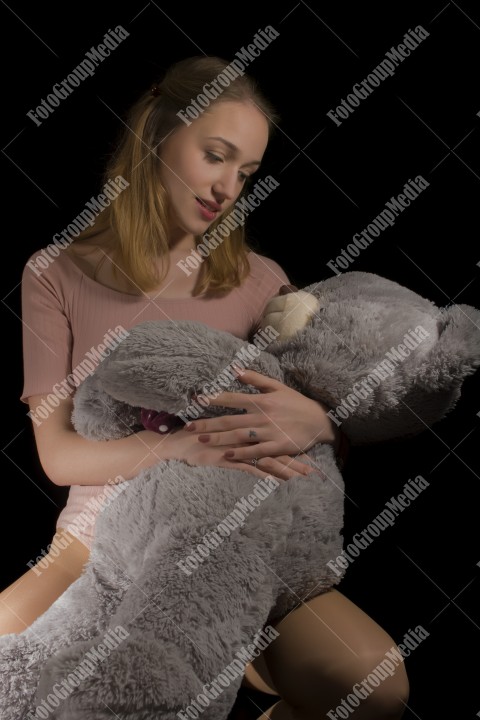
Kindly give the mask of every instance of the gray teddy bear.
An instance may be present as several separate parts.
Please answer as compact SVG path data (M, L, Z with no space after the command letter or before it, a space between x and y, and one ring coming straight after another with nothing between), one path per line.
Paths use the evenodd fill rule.
M179 460L164 461L115 486L116 496L99 515L90 560L82 576L25 632L0 638L0 707L3 720L49 717L58 720L110 720L113 712L125 720L148 720L203 717L207 720L224 720L234 703L246 665L277 637L273 622L306 600L333 587L342 577L331 561L342 552L344 485L332 448L319 442L307 452L315 473L282 482L272 477L261 479L243 471L216 467L193 467ZM145 418L160 413L159 432L202 415L230 412L207 404L206 396L216 391L258 392L237 379L231 365L246 366L283 382L311 398L328 404L330 417L355 446L414 435L442 419L456 404L464 379L480 365L480 311L465 304L442 309L399 284L370 273L350 272L272 299L252 343L195 322L148 322L137 325L76 392L72 420L78 433L92 439L117 439L145 426Z

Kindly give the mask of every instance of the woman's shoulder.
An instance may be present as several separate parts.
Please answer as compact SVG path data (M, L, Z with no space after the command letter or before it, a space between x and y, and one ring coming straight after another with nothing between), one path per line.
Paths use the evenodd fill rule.
M278 281L280 285L289 283L288 276L278 262L267 256L251 250L248 254L248 258L250 266L250 277L255 280L265 280L267 279L274 282L274 283Z
M27 260L23 269L23 280L27 282L30 278L33 280L43 280L47 283L53 283L70 274L76 267L68 256L65 248L51 244L34 251Z
M60 286L70 287L82 279L82 275L93 278L96 267L102 255L101 249L97 243L78 241L70 243L52 243L33 252L27 260L24 266L22 278L23 283L34 283L38 285Z

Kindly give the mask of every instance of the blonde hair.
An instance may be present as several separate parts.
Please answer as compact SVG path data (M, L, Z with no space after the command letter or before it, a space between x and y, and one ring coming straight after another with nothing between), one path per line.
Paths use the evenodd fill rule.
M112 231L115 239L111 248L118 266L144 292L155 289L164 278L168 269L169 249L167 223L169 202L166 191L160 180L158 147L163 139L176 128L184 124L177 113L186 109L205 86L220 74L229 63L221 58L200 56L184 59L169 68L161 81L142 95L129 111L117 148L107 165L103 180L104 184L120 175L130 184L97 218L95 224L81 233L76 240L86 239L108 229ZM246 242L244 226L235 228L204 260L194 294L221 295L240 285L250 271L247 255L249 248ZM278 118L272 105L264 96L253 79L246 75L237 75L213 103L232 101L252 101L265 114L270 133ZM217 218L208 229L209 234L224 220L231 208ZM156 261L159 257L166 260L160 272ZM249 189L246 182L240 197ZM202 241L200 236L194 239L197 244Z

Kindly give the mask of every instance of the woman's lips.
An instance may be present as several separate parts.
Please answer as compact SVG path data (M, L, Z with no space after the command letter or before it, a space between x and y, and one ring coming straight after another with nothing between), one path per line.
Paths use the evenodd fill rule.
M213 207L205 201L198 197L195 198L200 210L200 214L207 220L212 220L216 217L219 210Z

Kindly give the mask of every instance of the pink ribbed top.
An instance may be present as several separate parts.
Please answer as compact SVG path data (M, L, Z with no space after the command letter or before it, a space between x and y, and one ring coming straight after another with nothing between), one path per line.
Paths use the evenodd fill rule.
M150 320L190 320L199 321L218 329L228 331L240 338L247 339L256 326L269 299L278 293L281 285L290 283L287 276L275 261L252 252L248 256L251 272L241 287L233 290L225 297L205 299L200 297L182 299L136 296L111 289L88 277L65 252L61 252L54 262L39 275L27 263L22 274L22 310L23 332L24 384L21 400L26 403L30 395L51 393L54 385L65 379L82 361L90 349L98 346L109 332L120 326L128 330L138 323ZM98 509L95 499L101 500L106 486L72 485L70 489L66 505L57 520L57 530L66 529L90 548L93 542L95 521Z
M23 332L24 384L21 400L26 402L30 395L50 393L55 383L60 382L84 359L87 352L100 343L106 334L120 325L127 330L139 323L150 320L188 320L199 321L218 329L227 331L245 340L254 329L268 300L278 292L281 285L289 282L285 273L275 261L252 252L248 256L251 268L250 274L242 286L231 291L226 297L205 299L200 297L176 299L132 295L108 288L86 275L64 251L39 276L27 263L22 274L22 310Z

